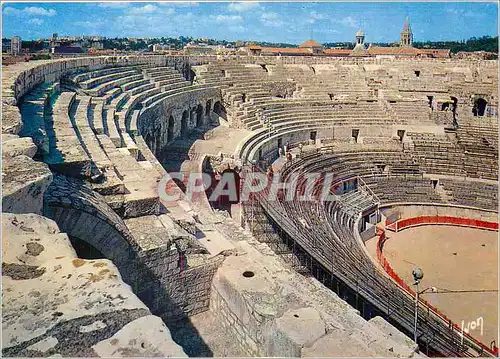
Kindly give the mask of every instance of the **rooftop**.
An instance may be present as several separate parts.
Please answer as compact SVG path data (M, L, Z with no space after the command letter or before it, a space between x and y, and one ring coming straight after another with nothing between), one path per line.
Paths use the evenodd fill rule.
M318 47L322 47L322 45L317 42L313 40L308 40L300 44L300 48L309 48Z

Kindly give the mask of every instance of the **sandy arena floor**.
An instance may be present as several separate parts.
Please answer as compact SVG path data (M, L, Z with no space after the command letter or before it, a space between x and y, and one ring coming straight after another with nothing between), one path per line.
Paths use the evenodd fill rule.
M450 226L422 226L404 230L398 233L386 232L389 238L384 247L384 254L393 268L408 284L412 283L412 269L417 266L423 269L424 277L419 288L421 290L431 287L452 290L498 290L498 232ZM498 292L472 293L435 293L427 292L422 296L460 326L464 320L464 327L481 317L483 318L483 336L479 327L469 333L489 346L491 341L495 340L498 347ZM370 253L376 258L375 246L378 239L373 238L365 243Z

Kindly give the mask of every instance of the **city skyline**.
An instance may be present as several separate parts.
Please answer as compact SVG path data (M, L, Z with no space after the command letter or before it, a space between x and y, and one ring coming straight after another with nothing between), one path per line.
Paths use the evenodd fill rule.
M414 34L414 41L434 41L459 40L488 35L498 37L498 5L494 3L369 3L231 2L194 2L174 3L170 2L112 3L23 3L9 2L2 5L3 37L19 36L27 40L50 37L52 33L74 36L85 35L97 35L109 37L173 37L184 36L232 41L236 40L299 43L312 37L320 43L354 41L355 32L361 27L366 34L366 42L397 42L406 16L409 16Z

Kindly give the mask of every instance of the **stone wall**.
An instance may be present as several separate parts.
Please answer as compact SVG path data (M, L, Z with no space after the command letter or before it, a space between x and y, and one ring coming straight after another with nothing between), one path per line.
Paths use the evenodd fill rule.
M241 351L240 355L243 356L255 357L262 356L263 349L257 341L262 342L261 336L257 337L256 329L250 329L249 323L243 324L243 318L240 314L231 309L228 303L214 285L211 292L210 309L215 317L216 315L218 324L234 338L235 344L239 351Z
M166 246L139 253L140 260L127 268L131 280L130 284L139 298L145 302L153 313L159 316L168 323L205 311L209 309L210 287L215 272L225 257L217 256L209 259L201 258L201 260L192 261L190 255L186 255L186 249L180 244L170 246Z
M159 318L152 315L148 308L138 299L121 279L120 273L111 261L102 259L94 260L84 260L77 257L66 234L60 232L54 221L35 214L22 215L3 213L2 218L3 245L2 266L2 314L2 352L3 356L33 356L37 357L48 356L139 356L165 356L186 357L184 351L172 340L169 330Z
M479 220L497 222L498 220L498 214L497 212L462 206L457 206L433 204L395 204L393 205L385 205L381 206L381 210L384 216L389 218L392 221L399 219L410 218L421 216L449 216L462 218L477 219Z
M404 334L393 335L398 331L380 318L376 321L386 323L381 326L373 325L362 318L357 311L313 278L307 278L299 275L273 255L269 255L270 248L263 244L256 248L241 242L234 251L239 255L228 256L213 279L210 309L217 325L234 340L229 350L232 356L297 357L340 357L344 355L361 357L369 355L387 357L410 357L415 354L416 346Z
M187 92L182 92L174 96L167 97L156 104L143 110L137 120L137 126L140 134L144 139L153 153L157 155L166 145L182 135L183 127L183 116L185 121L185 131L190 131L197 127L197 117L196 110L198 106L201 106L202 112L202 122L201 126L214 122L215 118L213 111L213 107L216 102L220 100L220 91L215 88L199 89L199 90ZM206 116L207 104L209 109L209 114ZM173 122L169 123L172 116Z

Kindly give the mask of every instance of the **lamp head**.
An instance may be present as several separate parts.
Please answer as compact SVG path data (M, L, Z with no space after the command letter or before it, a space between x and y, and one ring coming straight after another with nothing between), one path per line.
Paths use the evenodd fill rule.
M422 269L421 269L417 267L413 269L412 273L415 283L415 284L419 284L422 279L424 275Z

